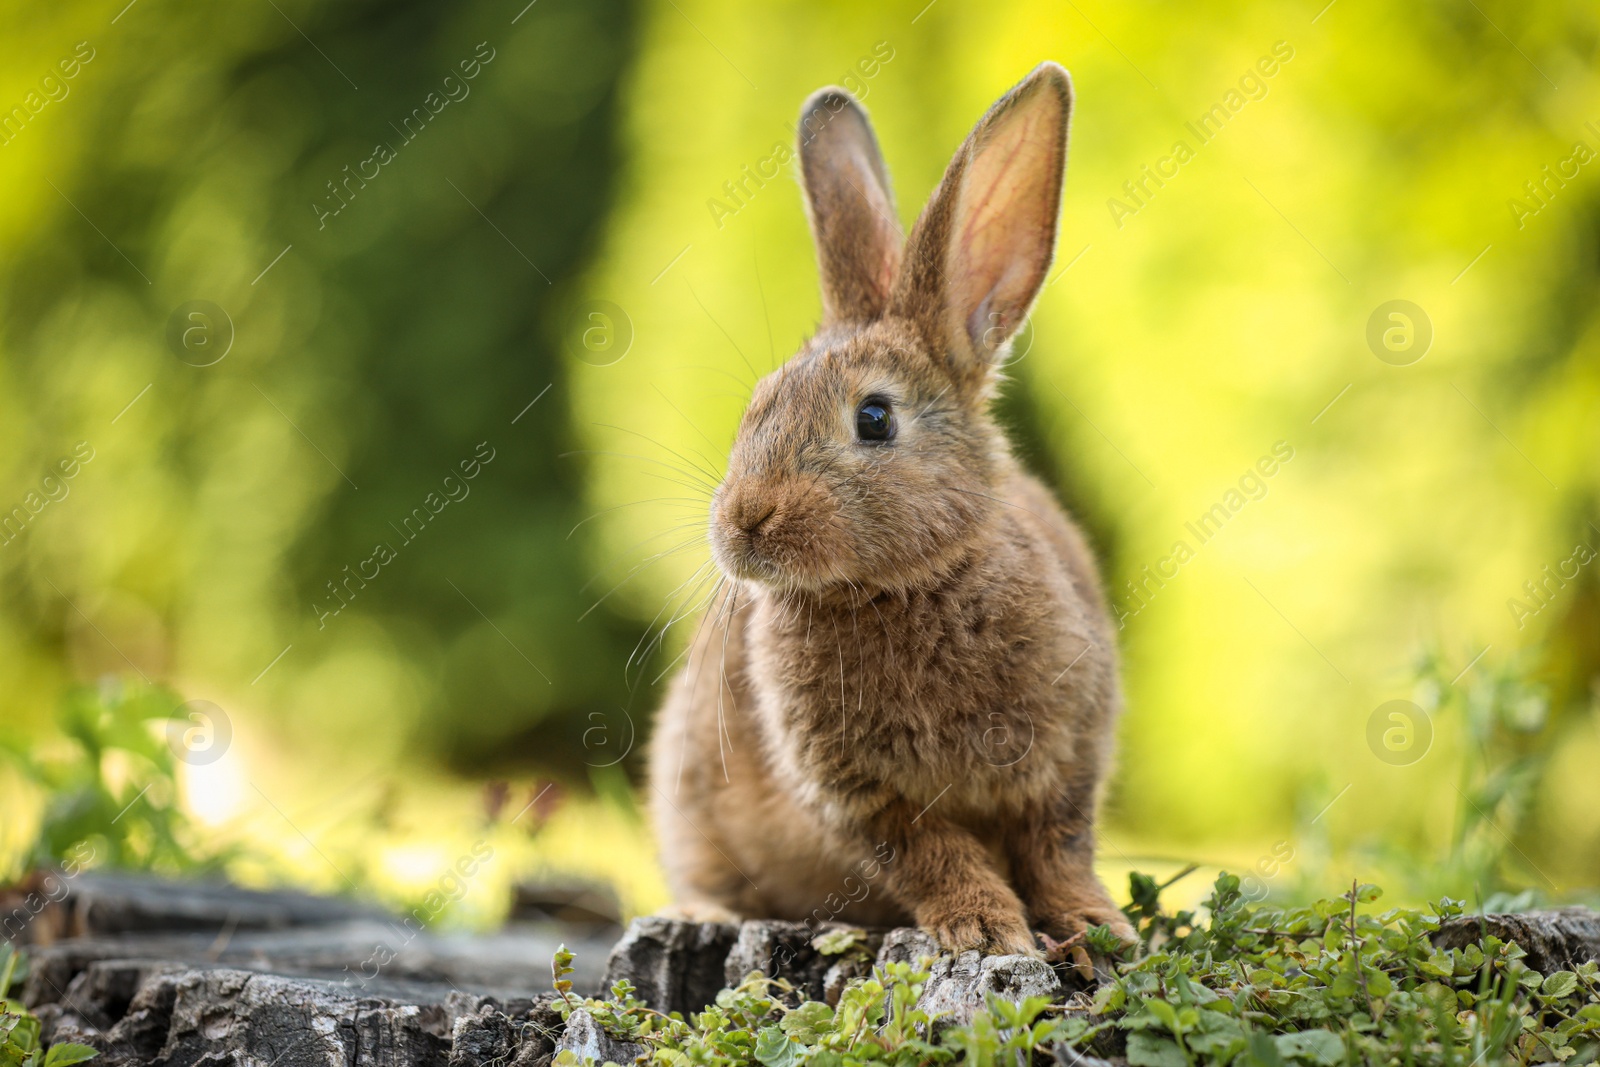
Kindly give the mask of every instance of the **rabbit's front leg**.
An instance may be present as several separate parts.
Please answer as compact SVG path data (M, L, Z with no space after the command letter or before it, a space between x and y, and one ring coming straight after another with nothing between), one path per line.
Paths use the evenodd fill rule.
M1123 941L1136 941L1136 935L1124 912L1116 905L1094 871L1094 837L1091 818L1064 797L1052 804L1032 806L1009 822L1004 836L1013 879L1033 927L1058 940L1066 940L1092 926L1105 924Z
M919 926L933 935L946 952L976 949L991 953L1038 954L1020 899L993 865L989 852L972 832L932 812L916 810L899 801L877 819L875 828L894 849L895 860L887 866L886 890L910 912Z

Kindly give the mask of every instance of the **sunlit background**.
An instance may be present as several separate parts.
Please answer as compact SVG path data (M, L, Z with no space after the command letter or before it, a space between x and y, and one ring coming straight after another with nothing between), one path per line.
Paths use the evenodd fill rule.
M1600 881L1600 506L1600 10L1581 2L1319 0L1182 6L1078 0L848 4L514 0L469 3L101 0L5 6L0 84L0 880L91 847L96 863L202 873L408 902L481 840L496 851L448 921L493 923L518 882L579 877L613 885L629 914L666 902L638 797L651 713L706 587L705 506L753 379L793 352L819 316L814 261L788 151L800 100L823 83L847 85L873 115L908 226L976 117L1041 59L1068 66L1077 92L1060 248L1001 402L1021 452L1091 531L1122 626L1128 710L1100 848L1105 872L1229 866L1280 898L1332 892L1356 875L1401 898L1580 900Z

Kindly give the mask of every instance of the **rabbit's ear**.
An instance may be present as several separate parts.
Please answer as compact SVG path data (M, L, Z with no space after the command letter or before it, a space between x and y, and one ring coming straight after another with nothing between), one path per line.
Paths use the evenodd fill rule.
M799 153L809 219L817 250L825 323L872 321L883 313L901 261L904 242L883 160L864 109L846 90L830 87L816 91L804 104L798 127Z
M1007 343L1020 326L1041 287L1053 255L1066 159L1072 91L1069 74L1054 62L1045 62L989 109L957 153L909 239L906 268L894 292L891 311L917 321L950 356L952 373L960 384L981 385L1004 356Z

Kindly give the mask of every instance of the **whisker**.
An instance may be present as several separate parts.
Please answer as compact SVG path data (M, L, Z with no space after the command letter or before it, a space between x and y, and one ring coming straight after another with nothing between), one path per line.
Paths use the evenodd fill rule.
M600 510L575 524L566 536L568 540L582 526L602 516L627 507L645 504L661 503L700 507L704 502L697 498L681 497L658 497L631 501Z
M742 403L747 402L750 396L753 383L749 383L724 368L716 367L703 364L685 365L685 370L698 370L721 375L728 378L739 386L742 392L738 394L706 394L712 396L727 396Z
M614 586L577 618L580 622L645 569L661 560L690 548L699 547L701 541L691 540L652 555L633 568ZM585 589L591 584L586 582Z
M703 469L691 459L668 446L636 430L610 424L598 423L597 425L627 433L653 444L686 463L691 464L689 469L713 479L713 486L720 480L720 476L715 469L708 466Z
M692 286L686 280L685 283L696 303L735 349L751 374L753 379L751 385L753 389L754 380L759 379L760 375L726 329L714 318L695 292Z
M769 358L773 367L777 366L777 359L772 329L770 314L759 269L759 256L753 253L752 257L754 269L769 341Z
M945 486L947 490L981 498L1012 507L1038 518L1042 521L1046 521L1043 516L1014 502L991 495L969 490L960 489L952 486Z
M723 613L727 606L728 598L724 597L722 608L703 615L695 636L690 643L690 647L696 646L706 626L710 625L714 630L720 621ZM693 678L685 679L692 693L698 694L700 690L700 681L705 664L703 657L694 664ZM720 576L714 595L725 590L730 592L735 586L724 576ZM726 641L726 631L723 639Z
M731 782L726 759L727 750L732 749L731 738L727 733L726 719L723 703L723 692L732 693L732 688L727 684L726 663L726 653L732 618L732 612L736 610L738 590L736 585L731 596L735 606L730 609L721 647L721 661L719 667L717 722L719 751L725 782ZM738 711L735 697L734 712ZM724 739L728 741L724 749Z
M683 772L686 762L688 743L688 731L685 730L680 748L680 757L675 783L675 789L681 790ZM684 682L691 694L697 694L699 690L699 678L704 659L696 661L692 676L686 672L684 676ZM700 638L713 613L708 612L702 616L694 636L686 643L685 654L698 647ZM727 578L720 573L711 593L713 602L728 584Z
M642 681L642 668L656 649L662 645L667 634L675 623L685 616L674 612L671 596L663 599L663 604L652 619L625 663L624 676L637 665L641 669L638 681ZM695 595L708 576L715 578L720 582L721 576L717 571L703 576L706 565L702 564L690 578L695 584L683 602L691 605L688 612L695 610L709 598L695 602ZM668 621L657 630L657 624L665 614L669 616ZM694 639L685 646L685 654L694 647ZM714 582L712 595L716 595ZM636 680L629 685L638 685Z
M720 574L715 574L716 581L708 595L696 601L694 596L709 576L701 576L707 565L703 564L691 577L695 584L693 589L684 599L685 608L678 612L674 612L660 628L651 635L656 623L670 606L670 598L652 620L650 630L647 630L648 642L643 638L629 658L625 671L636 665L640 668L640 680L645 664L655 649L663 645L667 634L676 624L699 610L715 596L723 579ZM650 683L653 687L681 660L692 652L695 640L691 640L664 668Z
M654 530L618 553L619 558L625 558L666 535L691 530L700 530L698 535L683 542L684 546L709 537L703 529L703 520L696 519L682 522L672 526ZM610 573L614 573L614 568L621 564L619 559L602 565L596 574L580 587L580 592L585 591L595 582Z
M677 405L672 402L660 388L652 383L652 387L662 399L666 403L712 448L713 452L719 452L717 447L696 423L691 420ZM726 460L726 452L722 451L722 460Z
M709 490L702 484L668 476L659 472L645 470L637 472L643 476L657 479L701 495L695 498L703 502L703 506L708 506L715 490Z
M579 455L593 455L632 459L661 466L678 474L698 480L704 477L692 469L685 470L660 459L635 454L623 453L606 450L575 450L559 454L557 458L566 458ZM714 491L716 487L717 482L706 482L704 487Z

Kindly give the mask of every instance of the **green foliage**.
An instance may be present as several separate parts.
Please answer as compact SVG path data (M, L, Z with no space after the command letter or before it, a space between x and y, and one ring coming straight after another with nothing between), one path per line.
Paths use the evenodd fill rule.
M180 715L180 699L164 688L109 680L99 686L75 688L63 697L57 721L61 744L28 749L6 734L0 734L0 758L8 758L46 797L45 810L27 862L35 866L66 865L72 873L88 865L204 874L216 871L233 852L215 846L203 851L178 802L174 732L190 726Z
M60 1042L46 1050L40 1047L40 1023L21 1003L9 998L9 989L21 977L22 957L16 949L8 945L0 956L0 1067L67 1067L97 1057L98 1051L80 1044Z
M928 975L906 964L891 964L845 986L837 1006L794 1000L791 984L753 973L700 1014L663 1016L639 1002L628 982L617 983L608 999L580 1002L609 1033L646 1046L651 1063L847 1067L868 1064L1027 1064L1063 1048L1094 1056L1125 1056L1131 1067L1332 1067L1367 1063L1433 1067L1544 1063L1589 1064L1600 1058L1600 964L1543 976L1525 966L1523 949L1487 934L1460 949L1437 949L1430 938L1445 920L1463 915L1463 904L1445 897L1426 910L1373 908L1383 893L1377 886L1357 883L1341 896L1293 908L1257 906L1244 899L1237 876L1221 874L1202 912L1164 912L1155 881L1135 872L1127 915L1139 925L1143 950L1113 962L1114 974L1087 1004L1081 994L1064 1006L1033 997L1018 1005L993 997L970 1024L940 1028L915 1005ZM581 1004L559 980L570 971L571 955L562 949L555 966L566 1015Z
M823 933L813 940L813 947L821 954L827 956L839 956L864 946L866 942L865 931L854 928L841 928Z
M1558 780L1560 766L1594 729L1590 692L1574 693L1564 684L1559 658L1545 650L1482 655L1464 672L1460 660L1428 647L1416 659L1409 697L1426 716L1432 748L1458 753L1447 766L1433 768L1447 785L1448 801L1438 806L1439 824L1449 832L1422 836L1373 835L1353 848L1362 869L1380 871L1389 889L1402 898L1421 901L1446 893L1471 891L1473 906L1486 911L1516 911L1538 906L1554 895L1560 870L1547 857L1564 851L1562 844L1573 832L1560 813L1561 804L1583 804ZM1318 873L1313 864L1301 864L1299 886L1274 887L1274 897L1306 903L1317 893ZM1307 804L1291 838L1300 846L1323 837L1308 820L1326 806L1325 796Z
M628 747L623 664L644 625L596 604L584 539L567 536L582 517L583 458L574 458L567 377L580 364L563 331L587 293L572 290L595 248L614 187L616 83L633 49L633 3L525 4L294 0L248 10L96 11L68 5L26 20L4 45L8 108L81 39L92 56L66 97L5 146L8 180L29 192L0 218L8 254L0 269L0 394L0 515L17 517L0 536L3 713L31 726L67 684L108 673L174 680L233 711L244 706L297 745L385 760L402 751L435 761L507 759L507 739L536 730L551 762L613 763ZM48 475L80 440L94 457L68 485ZM202 299L226 314L185 318L178 309ZM380 142L394 158L370 162Z
M1451 843L1452 875L1486 887L1507 887L1512 876L1521 885L1545 879L1513 842L1530 840L1535 832L1534 808L1553 758L1572 727L1592 728L1581 708L1570 702L1554 702L1533 655L1485 659L1469 678L1450 684L1457 672L1430 653L1420 662L1418 692L1421 706L1437 719L1453 720L1463 740L1457 812Z
M1241 897L1237 876L1222 874L1207 904L1208 923L1188 913L1145 916L1141 930L1149 952L1119 967L1116 979L1098 990L1094 1008L1128 1033L1127 1054L1133 1067L1176 1067L1199 1063L1332 1064L1367 1062L1446 1064L1565 1061L1591 1062L1600 1050L1600 999L1594 963L1544 979L1521 963L1524 951L1487 934L1463 949L1439 950L1429 940L1442 921L1462 914L1462 904L1445 897L1427 911L1393 908L1373 915L1369 907L1382 896L1378 886L1356 883L1344 896L1294 908L1254 907Z

